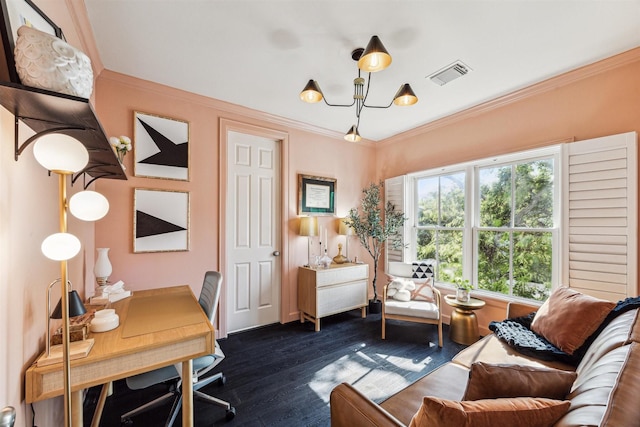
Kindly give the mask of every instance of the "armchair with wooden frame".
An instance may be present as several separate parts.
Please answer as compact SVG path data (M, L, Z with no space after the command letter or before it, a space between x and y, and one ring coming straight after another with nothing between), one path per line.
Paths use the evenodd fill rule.
M382 304L382 339L386 339L386 323L388 319L429 324L437 325L438 333L438 346L443 347L442 326L441 293L433 284L433 276L426 278L413 278L415 268L412 264L399 262L389 262L387 275L389 276L390 282L384 286ZM413 281L406 287L414 287L408 291L410 297L405 290L405 296L395 295L389 295L396 293L398 285L402 286L402 281Z

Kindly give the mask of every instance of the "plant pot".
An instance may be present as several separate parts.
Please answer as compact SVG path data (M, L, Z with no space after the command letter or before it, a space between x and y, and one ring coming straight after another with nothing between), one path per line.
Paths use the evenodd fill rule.
M457 288L456 293L456 298L458 301L465 302L469 302L470 298L470 291L466 289Z
M378 300L369 300L369 304L368 311L371 314L376 314L381 313L382 309L382 301Z

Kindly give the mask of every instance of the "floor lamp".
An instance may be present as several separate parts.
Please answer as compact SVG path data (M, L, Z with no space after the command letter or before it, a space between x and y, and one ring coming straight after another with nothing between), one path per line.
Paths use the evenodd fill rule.
M318 225L316 217L300 217L300 230L299 235L308 237L308 253L307 262L304 266L309 268L310 264L310 250L312 237L318 235Z
M43 133L35 141L33 152L38 163L46 169L58 175L59 211L59 232L48 236L41 245L42 252L49 259L60 262L61 299L63 374L64 396L64 426L72 427L71 377L70 372L70 334L69 309L68 268L67 261L78 254L81 248L80 240L75 236L67 232L67 209L66 178L75 173L82 171L87 165L89 158L88 152L84 145L76 139L65 134L55 133ZM99 214L105 215L108 210L108 203L105 197L98 193L94 196L80 204L84 209L70 209L72 214L82 220L95 220ZM76 194L72 199L82 193L81 200L88 193L84 191ZM81 414L82 408L77 409Z
M348 244L350 236L354 234L353 228L347 223L348 219L347 217L340 219L339 223L338 232L339 235L344 235L346 240L345 255L347 259L347 262L350 262Z

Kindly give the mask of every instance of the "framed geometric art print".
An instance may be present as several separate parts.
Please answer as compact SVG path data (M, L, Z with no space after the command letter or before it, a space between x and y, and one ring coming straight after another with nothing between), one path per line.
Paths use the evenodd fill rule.
M189 181L189 123L183 121L134 111L134 139L135 143L134 176L159 178Z
M147 189L136 188L134 196L134 253L174 251L189 251L189 193L182 191Z

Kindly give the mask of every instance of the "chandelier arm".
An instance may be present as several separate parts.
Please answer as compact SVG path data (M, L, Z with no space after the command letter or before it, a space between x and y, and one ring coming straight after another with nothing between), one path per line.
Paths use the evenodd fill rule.
M369 72L369 74L367 82L367 89L365 97L364 95L363 103L362 107L371 108L385 109L390 107L393 103L393 98L391 101L388 105L384 106L366 105L366 100L368 96L369 89L371 80L371 72Z
M367 108L372 108L385 109L391 107L392 104L393 106L393 99L389 104L385 106L367 105L362 105Z
M355 100L350 104L334 104L328 103L325 97L323 95L323 101L324 101L326 105L333 107L352 107L354 104L355 106Z

